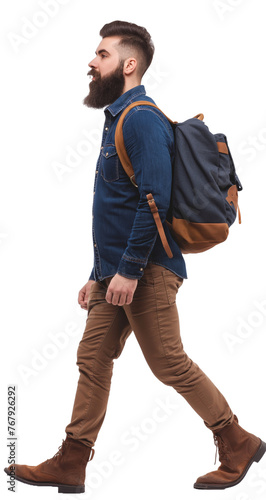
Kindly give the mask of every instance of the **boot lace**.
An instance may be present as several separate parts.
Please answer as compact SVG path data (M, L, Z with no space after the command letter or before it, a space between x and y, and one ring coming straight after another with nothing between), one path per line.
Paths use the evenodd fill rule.
M60 455L62 455L63 452L65 448L66 444L66 440L62 439L62 444L58 447L58 451L56 452L52 458L46 460L45 462L48 463L54 459L56 457Z
M56 452L52 458L46 460L45 463L49 463L50 462L56 457L62 455L64 451L67 444L66 439L62 439L62 444L58 447L58 451ZM93 458L95 451L92 447L90 450L91 451L90 456L88 460L89 461L91 461Z
M215 460L214 465L216 464L217 456L218 450L219 452L219 461L222 463L227 460L227 448L226 444L222 439L222 437L218 435L214 435L214 443L216 447L215 456Z

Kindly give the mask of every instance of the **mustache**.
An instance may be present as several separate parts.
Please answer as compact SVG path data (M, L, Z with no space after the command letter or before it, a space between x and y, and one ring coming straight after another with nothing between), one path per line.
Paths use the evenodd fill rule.
M97 78L98 76L97 71L93 69L92 69L87 72L87 76L91 76Z

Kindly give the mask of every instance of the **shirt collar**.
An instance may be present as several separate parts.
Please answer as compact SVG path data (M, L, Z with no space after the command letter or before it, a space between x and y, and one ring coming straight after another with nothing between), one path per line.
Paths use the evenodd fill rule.
M142 84L131 89L124 93L113 103L104 109L105 115L109 111L114 118L122 109L126 108L128 104L132 102L135 98L141 95L146 95L145 87Z

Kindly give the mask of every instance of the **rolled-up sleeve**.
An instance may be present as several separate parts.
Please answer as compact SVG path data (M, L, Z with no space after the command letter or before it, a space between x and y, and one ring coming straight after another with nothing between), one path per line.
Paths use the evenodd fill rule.
M152 193L159 212L162 223L165 221L171 198L173 146L174 142L173 135L161 117L154 111L146 107L142 109L137 109L125 118L123 129L124 138L126 149L134 170L136 183L138 187L140 197L130 235L127 242L127 246L120 261L117 272L121 275L132 279L141 278L158 235L158 231L146 197L147 194Z

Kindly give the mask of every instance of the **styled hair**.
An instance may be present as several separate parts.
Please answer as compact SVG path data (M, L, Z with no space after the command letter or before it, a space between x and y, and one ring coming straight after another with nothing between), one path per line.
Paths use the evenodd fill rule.
M139 65L139 70L141 78L150 65L152 61L155 48L150 35L146 29L133 23L122 21L114 21L104 25L99 33L102 38L116 36L122 37L118 45L127 48L132 48L136 50L140 56Z

